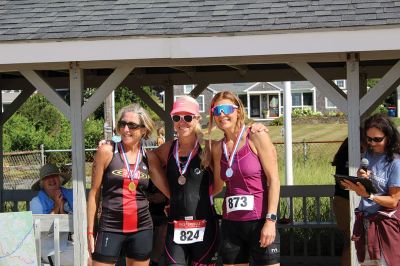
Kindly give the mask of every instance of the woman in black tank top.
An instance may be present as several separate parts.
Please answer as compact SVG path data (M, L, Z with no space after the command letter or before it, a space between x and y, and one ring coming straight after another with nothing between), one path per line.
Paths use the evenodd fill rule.
M93 260L93 266L109 264L114 265L121 253L126 257L126 265L133 266L148 265L152 244L152 222L145 192L149 182L148 175L152 175L152 182L169 198L169 189L163 171L155 154L151 152L145 152L141 146L142 138L147 139L151 134L154 124L147 112L139 104L134 104L121 109L118 115L118 124L116 131L121 137L121 141L115 145L101 145L96 153L92 169L92 185L88 197L88 205L87 209L88 215L88 248ZM95 221L98 210L101 210L98 231L94 237ZM101 196L101 206L99 206Z
M202 164L202 159L205 154L201 147L201 134L199 106L196 100L187 96L182 96L175 101L171 115L178 138L168 141L155 150L158 157L166 173L171 194L166 244L166 265L176 264L185 265L189 262L196 264L212 265L216 263L219 240L218 223L211 200L211 195L213 180L212 172L208 166Z

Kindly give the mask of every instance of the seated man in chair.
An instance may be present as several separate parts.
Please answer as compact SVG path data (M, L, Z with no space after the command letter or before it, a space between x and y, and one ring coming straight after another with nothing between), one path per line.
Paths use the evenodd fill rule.
M68 175L61 172L57 166L53 164L47 164L41 167L39 176L40 176L39 180L32 185L32 190L39 191L37 196L30 201L30 209L33 214L68 214L73 212L73 195L72 190L62 187L69 179ZM69 239L69 232L60 232L60 252L61 250L60 259L61 265L73 265L73 243ZM53 234L45 233L41 233L41 255L43 262L53 265L54 259L54 242Z

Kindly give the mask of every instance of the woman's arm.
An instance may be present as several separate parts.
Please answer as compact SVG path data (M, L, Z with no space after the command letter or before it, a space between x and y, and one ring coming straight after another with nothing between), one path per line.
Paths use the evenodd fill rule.
M90 254L94 252L94 238L93 234L94 230L94 225L96 217L100 195L100 190L102 182L103 174L105 170L111 161L113 153L111 145L107 144L102 144L98 149L96 153L94 161L92 167L92 173L91 188L88 195L87 210L87 222L88 244L88 248Z
M214 196L218 194L222 191L224 183L225 182L221 179L220 172L221 170L220 163L222 152L221 145L221 141L212 141L211 148L211 163L213 166L213 171L214 181L213 185L212 196Z
M149 164L149 174L154 185L168 198L170 198L170 192L164 169L162 168L162 164L160 160L156 154L156 151L147 151L148 160Z
M279 201L280 189L280 181L279 176L276 150L269 136L266 132L259 132L254 134L250 134L250 146L254 149L260 160L263 170L265 174L268 186L268 198L267 213L276 215ZM266 218L266 221L261 232L260 237L260 247L266 247L273 243L276 233L276 222Z
M390 194L388 195L374 195L372 200L376 203L384 207L389 208L396 208L400 199L400 187L390 187L388 193Z

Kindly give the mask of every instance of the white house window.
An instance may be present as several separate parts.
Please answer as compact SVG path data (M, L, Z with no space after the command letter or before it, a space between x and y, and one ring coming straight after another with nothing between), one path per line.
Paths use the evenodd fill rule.
M292 93L292 107L295 108L302 108L300 109L309 108L313 108L313 92L294 92L296 93Z
M189 85L184 85L184 93L187 94L188 94L194 89L195 85L193 84Z
M336 85L341 88L345 88L345 80L335 80Z
M199 112L201 113L205 112L205 102L204 102L205 100L204 95L199 95L196 99L199 104ZM180 97L184 95L176 95L178 96L174 96L174 101Z
M336 105L332 103L329 99L325 97L325 108L328 109L336 109L337 107Z

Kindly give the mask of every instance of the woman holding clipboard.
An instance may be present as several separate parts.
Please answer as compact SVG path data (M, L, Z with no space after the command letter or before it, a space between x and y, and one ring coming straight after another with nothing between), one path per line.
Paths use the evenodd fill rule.
M354 226L352 239L355 243L357 251L357 256L360 263L366 259L366 250L368 250L369 259L378 262L378 265L400 265L400 250L397 246L400 241L400 213L398 205L400 197L400 135L396 127L393 123L386 115L380 114L375 114L368 118L364 123L362 133L362 138L367 150L364 157L369 161L368 169L359 169L357 173L358 177L369 178L372 182L378 193L369 193L363 185L359 182L355 183L345 179L340 183L345 187L354 191L362 198L356 212L356 220Z

